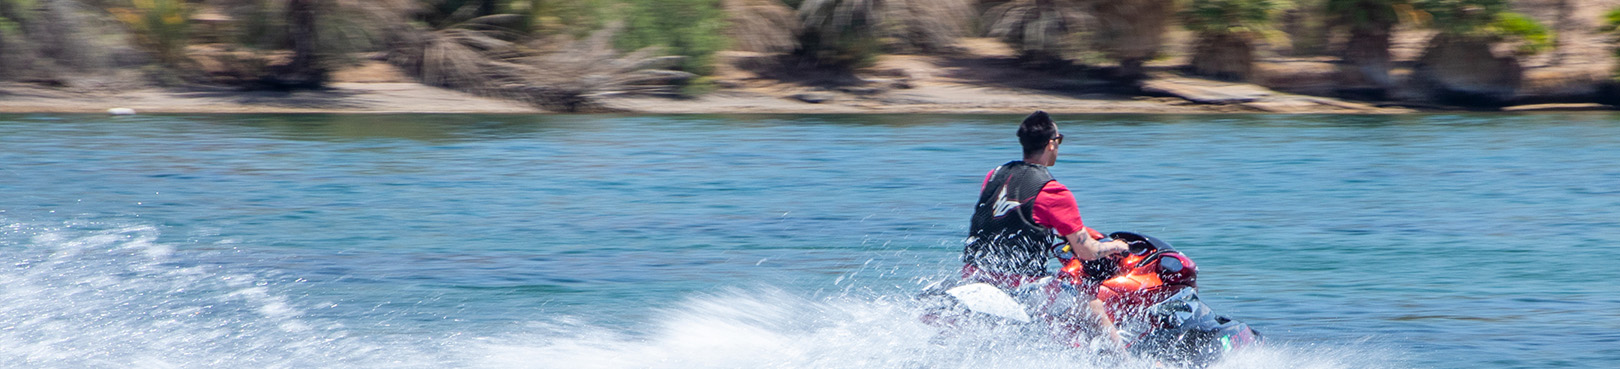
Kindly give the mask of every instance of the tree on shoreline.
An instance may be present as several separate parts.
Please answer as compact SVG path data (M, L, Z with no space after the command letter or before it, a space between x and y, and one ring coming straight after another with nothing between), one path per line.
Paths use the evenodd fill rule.
M114 15L128 26L135 33L137 42L152 53L162 65L177 67L184 61L184 50L191 35L190 19L195 11L191 5L182 0L134 0L129 8L116 8L112 9Z
M23 13L15 0L0 0L0 80L7 80L15 77L22 61L17 58L21 54L21 40L19 19L23 17Z
M1119 78L1132 80L1144 77L1143 64L1157 56L1163 46L1168 25L1177 12L1175 0L1091 0L1089 4L1091 13L1097 20L1098 25L1093 44L1097 45L1107 56L1120 64Z
M1350 88L1368 88L1381 91L1395 85L1388 74L1391 67L1391 34L1399 19L1395 9L1396 5L1406 4L1408 0L1329 0L1325 8L1335 24L1348 29L1348 38L1343 49L1339 52L1341 58L1340 71L1341 84Z
M321 63L317 50L320 35L317 25L315 0L287 0L285 13L288 38L293 54L291 61L279 68L273 69L271 73L264 78L271 83L287 88L318 88L325 84L329 72L326 63Z
M89 76L104 77L120 66L119 60L141 59L125 29L103 9L90 6L79 0L0 0L0 60L0 79L13 79L53 85L74 84Z
M799 45L793 54L803 61L813 66L847 70L870 64L880 51L882 46L877 34L881 19L881 0L805 0L797 10L802 26L798 35Z
M988 34L1001 40L1017 51L1020 59L1027 65L1039 67L1061 66L1068 63L1068 54L1078 49L1073 34L1079 30L1083 15L1081 5L1077 0L1012 0L989 9L984 16L988 24Z
M615 46L622 50L635 50L657 46L670 54L682 56L681 70L699 75L707 75L712 73L715 61L714 54L728 46L724 34L726 19L719 0L629 0L625 5L625 29L615 36Z
M1252 77L1255 60L1255 42L1271 32L1270 23L1278 11L1288 4L1283 0L1204 0L1192 2L1182 11L1183 24L1198 34L1190 64L1192 73L1216 78L1242 81Z
M553 28L561 33L548 35L542 30L524 29L526 23L541 28L548 26L534 24L555 21L546 19L533 20L543 13L511 13L490 15L463 20L458 23L438 23L444 28L430 29L431 23L409 21L416 17L449 20L453 17L404 13L387 23L388 33L393 35L387 54L388 61L422 83L487 96L516 100L555 112L600 112L613 110L601 102L600 98L617 94L646 93L670 94L696 76L691 73L673 70L688 58L681 56L660 56L661 46L650 46L626 53L616 50L615 44L647 40L639 37L616 42L617 35L625 28L622 22L613 22L582 40L571 40L565 27Z
M973 0L884 0L882 14L881 36L888 52L905 54L922 53L938 53L951 51L959 37L966 35L972 21L976 17Z
M1509 12L1507 0L1416 0L1413 5L1432 16L1429 26L1440 31L1429 43L1413 70L1413 78L1440 100L1454 103L1492 105L1499 104L1513 99L1521 82L1523 69L1515 56L1534 54L1551 46L1551 31L1523 14ZM1492 52L1492 45L1503 42L1517 43L1516 55L1498 55Z

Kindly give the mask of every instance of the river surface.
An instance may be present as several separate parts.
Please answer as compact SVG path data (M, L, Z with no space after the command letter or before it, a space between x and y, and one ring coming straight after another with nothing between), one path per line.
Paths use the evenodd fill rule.
M87 115L0 115L0 368L41 368L1146 368L1142 362L1099 363L1087 353L1012 343L959 347L934 345L911 297L925 284L954 274L972 205L986 170L1020 155L1013 133L1020 116L687 116L193 115L114 117ZM1135 230L1170 241L1199 263L1201 293L1212 306L1265 332L1271 344L1217 365L1228 368L1620 368L1620 114L1380 116L1059 116L1066 141L1052 174L1076 191L1087 224L1104 231Z

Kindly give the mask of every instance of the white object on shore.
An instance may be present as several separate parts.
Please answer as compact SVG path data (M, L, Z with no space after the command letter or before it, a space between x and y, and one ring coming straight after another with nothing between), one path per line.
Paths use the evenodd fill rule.
M134 109L128 108L110 108L107 112L112 115L135 115L136 113Z

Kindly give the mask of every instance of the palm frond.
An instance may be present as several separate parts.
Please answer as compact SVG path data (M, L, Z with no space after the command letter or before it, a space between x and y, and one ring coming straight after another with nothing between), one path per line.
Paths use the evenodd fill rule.
M947 51L955 44L957 39L967 34L975 13L974 0L888 0L884 2L882 36L891 50L906 53L920 52L929 53Z
M1077 48L1073 40L1074 33L1079 30L1083 17L1079 3L1074 0L1013 0L989 9L986 13L989 35L1000 39L1019 51L1021 58L1038 63L1051 63L1064 61L1066 55Z
M799 46L795 53L805 60L815 65L839 68L850 68L870 62L881 46L877 36L882 0L806 0L800 6L798 12L802 27L798 34Z
M1140 74L1140 65L1156 56L1165 42L1165 36L1168 26L1176 14L1175 0L1092 0L1089 8L1096 22L1091 43L1110 58L1120 63L1126 76L1131 77Z

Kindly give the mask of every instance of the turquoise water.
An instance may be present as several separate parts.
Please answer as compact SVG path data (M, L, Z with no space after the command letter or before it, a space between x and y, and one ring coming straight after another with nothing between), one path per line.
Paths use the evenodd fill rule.
M954 273L972 201L985 171L1019 155L1013 133L1018 116L764 116L182 115L178 116L0 115L0 366L35 368L365 367L504 368L1062 368L1147 367L1146 363L1096 363L1086 354L1006 342L965 348L932 346L909 298L925 283ZM1105 231L1136 230L1168 240L1199 262L1203 295L1211 305L1266 332L1273 345L1220 364L1232 368L1612 368L1620 362L1620 163L1620 114L1562 115L1269 116L1060 116L1067 138L1053 175L1076 190L1087 224Z

